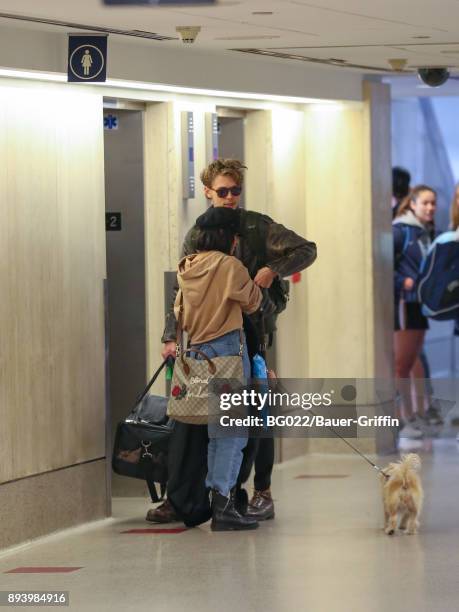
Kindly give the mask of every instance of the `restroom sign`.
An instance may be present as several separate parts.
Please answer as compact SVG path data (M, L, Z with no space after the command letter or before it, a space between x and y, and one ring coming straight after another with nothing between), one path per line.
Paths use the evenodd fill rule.
M91 35L69 34L68 59L68 82L106 82L107 53L107 34L95 35Z

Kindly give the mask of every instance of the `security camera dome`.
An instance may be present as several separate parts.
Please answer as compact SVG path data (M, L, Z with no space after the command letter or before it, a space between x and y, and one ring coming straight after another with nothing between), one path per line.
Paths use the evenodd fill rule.
M450 78L450 74L447 68L438 68L427 67L418 69L418 75L422 82L431 87L437 87L442 85Z

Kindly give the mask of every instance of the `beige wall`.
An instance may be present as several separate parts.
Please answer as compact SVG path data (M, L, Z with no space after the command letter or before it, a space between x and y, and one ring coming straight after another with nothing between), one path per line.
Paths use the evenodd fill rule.
M392 211L389 205L392 196L391 157L391 132L389 128L391 124L391 101L390 88L379 83L364 82L364 123L366 152L364 177L366 182L365 189L371 195L371 206L367 210L367 237L369 241L368 247L370 254L367 261L371 263L368 274L372 282L373 310L371 319L374 326L374 340L372 344L372 358L374 377L387 379L393 377L393 336L392 332L393 314L393 258Z
M318 260L308 275L307 337L311 377L379 379L390 377L392 372L392 294L390 194L390 104L388 87L378 84L368 84L364 104L320 106L312 105L306 110L306 193L308 233L318 242ZM393 446L393 438L381 429L374 438L359 439L358 446L363 451L390 450ZM310 450L343 452L344 448L340 440L310 440ZM367 401L375 401L370 388L366 383L361 397L367 392Z
M364 103L311 104L300 110L281 108L249 113L246 120L247 182L247 199L249 207L265 213L318 244L318 260L302 274L300 283L291 284L291 297L287 311L279 317L276 353L276 368L279 376L289 378L390 378L392 370L392 296L390 201L390 95L387 86L369 82L366 86ZM283 439L279 453L284 459L305 450L305 441ZM310 450L344 450L335 440L310 442ZM360 443L369 450L375 450L375 440L365 440Z
M147 372L149 376L160 363L161 339L164 326L164 272L176 268L179 246L180 216L180 135L178 127L178 118L174 103L148 104L145 114L144 141L145 185L145 242L146 256L145 277L146 294ZM157 393L164 392L164 380L162 376L155 388Z
M103 280L105 276L105 240L102 119L102 96L83 93L78 88L55 85L29 85L2 81L0 85L0 209L3 217L0 226L0 326L2 333L0 356L0 405L2 424L0 431L0 483L105 458L104 330ZM98 484L105 491L105 477ZM62 490L62 496L72 492Z
M306 225L306 208L304 176L305 164L304 110L278 107L271 110L247 113L245 127L245 145L247 165L247 198L248 208L267 214L276 221L283 224L300 235L309 237L309 230ZM306 294L307 272L304 272L300 283L290 285L290 300L287 311L279 317L276 341L276 366L278 377L305 378L308 374L308 360L306 336Z
M306 126L305 134L306 150L305 174L308 232L318 245L318 259L308 272L307 339L311 359L309 373L311 377L365 377L371 374L369 347L370 341L367 334L372 302L367 265L368 252L365 210L371 207L370 193L364 191L364 153L363 108L343 105L311 105L305 112Z
M365 103L352 105L310 106L306 112L306 196L308 233L317 241L319 256L308 275L308 341L311 358L310 376L371 378L390 376L392 355L390 350L392 322L391 286L390 193L390 125L388 88L377 84L371 84Z
M250 208L264 213L318 244L318 260L302 276L300 283L291 284L291 298L286 312L279 317L279 331L277 339L277 370L281 377L366 377L381 376L389 373L391 355L387 352L391 313L386 298L381 308L381 295L390 295L388 235L390 224L387 194L390 188L389 127L389 97L384 87L377 100L368 98L365 104L312 104L301 109L281 108L251 112L246 116L247 201ZM373 130L377 121L378 136Z

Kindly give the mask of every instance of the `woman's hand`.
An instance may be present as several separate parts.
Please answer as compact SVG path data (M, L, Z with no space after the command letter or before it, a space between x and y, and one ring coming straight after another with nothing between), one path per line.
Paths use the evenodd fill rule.
M162 352L161 353L162 359L165 360L170 356L174 358L176 358L176 343L173 341L168 342L164 343Z
M404 279L403 285L403 289L407 291L411 291L414 288L415 282L412 278L408 277Z
M254 279L254 283L261 288L269 288L271 285L274 279L278 274L274 272L268 267L262 267L257 273Z

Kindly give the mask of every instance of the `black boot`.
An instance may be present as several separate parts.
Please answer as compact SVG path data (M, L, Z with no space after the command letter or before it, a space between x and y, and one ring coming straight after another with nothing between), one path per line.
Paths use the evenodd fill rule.
M234 494L234 500L235 506L237 510L241 515L246 515L249 501L247 492L244 488L236 486Z
M219 531L242 530L256 529L258 526L256 519L246 517L240 514L236 508L234 501L235 489L232 490L230 496L226 497L222 495L214 488L212 491L212 518L211 527L212 531Z

